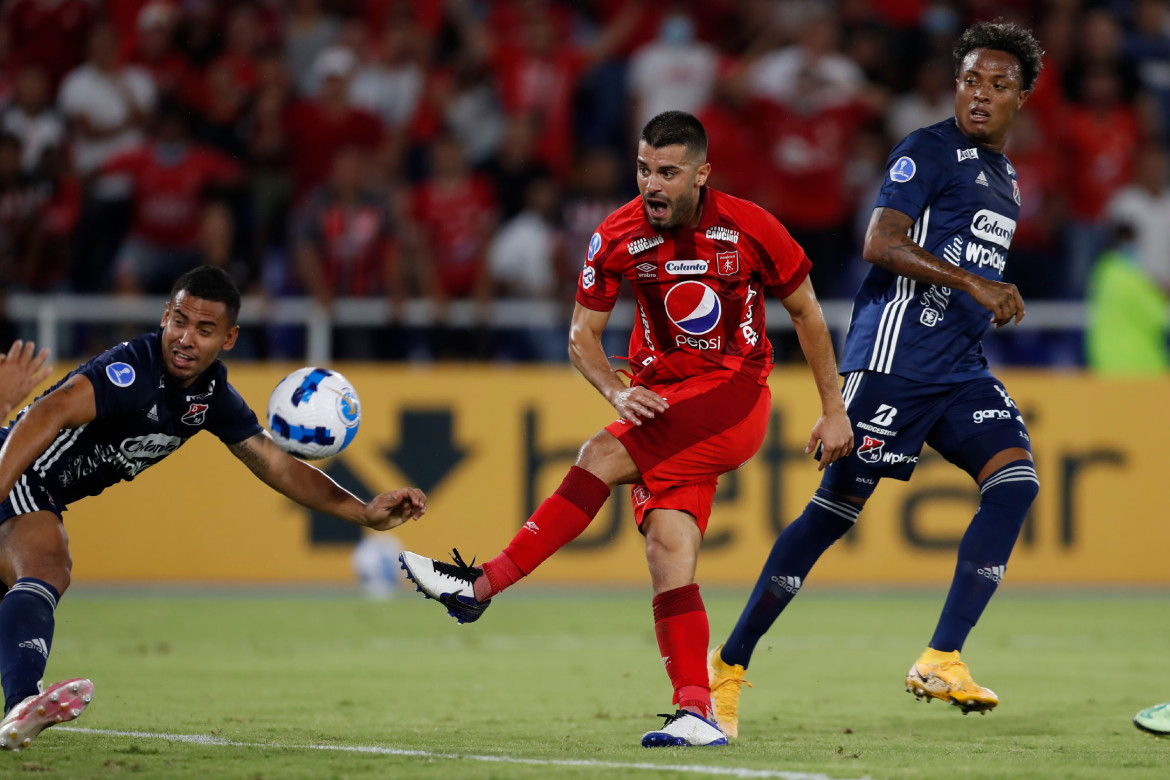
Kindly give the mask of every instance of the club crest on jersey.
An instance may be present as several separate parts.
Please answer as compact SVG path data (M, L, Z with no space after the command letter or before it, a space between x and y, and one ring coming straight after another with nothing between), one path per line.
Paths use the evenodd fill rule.
M701 260L670 260L665 265L665 269L667 273L674 275L700 275L706 273L708 269L708 265L707 261Z
M589 241L586 262L592 261L597 253L601 249L602 239L599 232L595 232Z
M631 241L627 245L627 249L630 255L637 254L664 243L664 238L660 235L656 235L649 237L644 237Z
M858 457L865 462L870 463L875 463L880 462L882 455L882 449L885 443L884 440L865 435L863 443L857 450Z
M916 165L912 159L906 155L898 159L889 170L889 176L892 181L899 183L903 183L912 179L916 172Z
M638 485L632 489L632 497L635 504L639 506L646 503L650 499L651 495L648 489L642 485Z
M108 365L105 370L108 378L112 383L119 387L128 387L135 381L135 372L133 367L126 363L122 362L116 362Z
M711 288L699 281L684 281L677 284L668 291L665 297L665 309L672 322L685 333L694 336L705 334L715 328L721 318L721 303L719 297Z
M716 254L716 261L719 274L723 276L732 276L737 275L739 271L738 258L738 250L724 252L720 252Z
M185 414L181 417L181 421L188 425L195 426L202 425L206 417L210 405L203 403L191 403L189 408Z

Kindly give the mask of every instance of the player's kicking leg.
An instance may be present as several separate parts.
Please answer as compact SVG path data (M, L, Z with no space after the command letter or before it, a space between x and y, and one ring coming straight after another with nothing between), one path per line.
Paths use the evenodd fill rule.
M409 552L400 554L400 562L407 576L425 596L438 601L446 607L449 614L461 623L476 621L486 609L492 597L530 573L546 559L585 530L609 497L613 486L635 481L639 475L637 468L624 447L610 432L603 430L587 442L582 449L577 464L571 467L558 489L541 504L500 554L478 567L464 563L456 552L454 565Z

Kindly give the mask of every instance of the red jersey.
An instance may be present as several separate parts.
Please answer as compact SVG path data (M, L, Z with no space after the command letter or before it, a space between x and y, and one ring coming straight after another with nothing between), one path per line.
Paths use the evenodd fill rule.
M189 247L197 244L202 222L205 189L211 185L233 183L240 177L240 168L233 160L213 149L194 144L188 146L179 159L169 163L161 158L151 145L118 155L105 166L104 171L128 173L133 178L135 213L132 231L136 235L158 245L168 247Z
M776 218L755 204L706 187L702 191L702 211L698 226L660 233L647 222L640 196L608 216L591 239L585 264L579 278L576 301L584 307L598 311L612 311L623 277L631 282L639 316L631 334L629 360L640 383L663 383L694 376L718 367L744 372L763 384L772 367L772 349L766 335L765 306L760 294L764 290L779 298L787 297L803 282L811 267L809 259Z

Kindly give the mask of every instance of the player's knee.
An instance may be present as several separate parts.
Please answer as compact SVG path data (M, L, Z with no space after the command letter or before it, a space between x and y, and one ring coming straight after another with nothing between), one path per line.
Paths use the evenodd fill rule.
M579 452L575 465L588 471L611 486L632 481L637 478L638 473L628 453L620 442L609 431L601 430L586 442Z
M1023 459L1009 463L989 476L980 486L983 501L993 501L1020 507L1029 507L1037 497L1040 486L1033 462Z
M62 549L46 550L25 556L17 570L18 578L32 577L47 582L56 588L59 594L63 594L71 583L72 558L67 547Z

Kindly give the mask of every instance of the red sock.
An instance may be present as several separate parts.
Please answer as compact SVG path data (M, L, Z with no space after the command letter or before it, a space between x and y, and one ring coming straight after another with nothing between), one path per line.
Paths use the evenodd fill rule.
M482 601L501 591L532 571L555 552L582 533L596 515L610 494L610 486L590 472L573 465L555 493L544 501L504 550L495 558L483 564L484 575L477 579L474 585L476 599Z
M706 654L710 636L708 619L697 583L657 594L653 600L656 636L665 667L674 688L673 702L683 709L692 709L709 718L711 714L711 697L707 674Z

